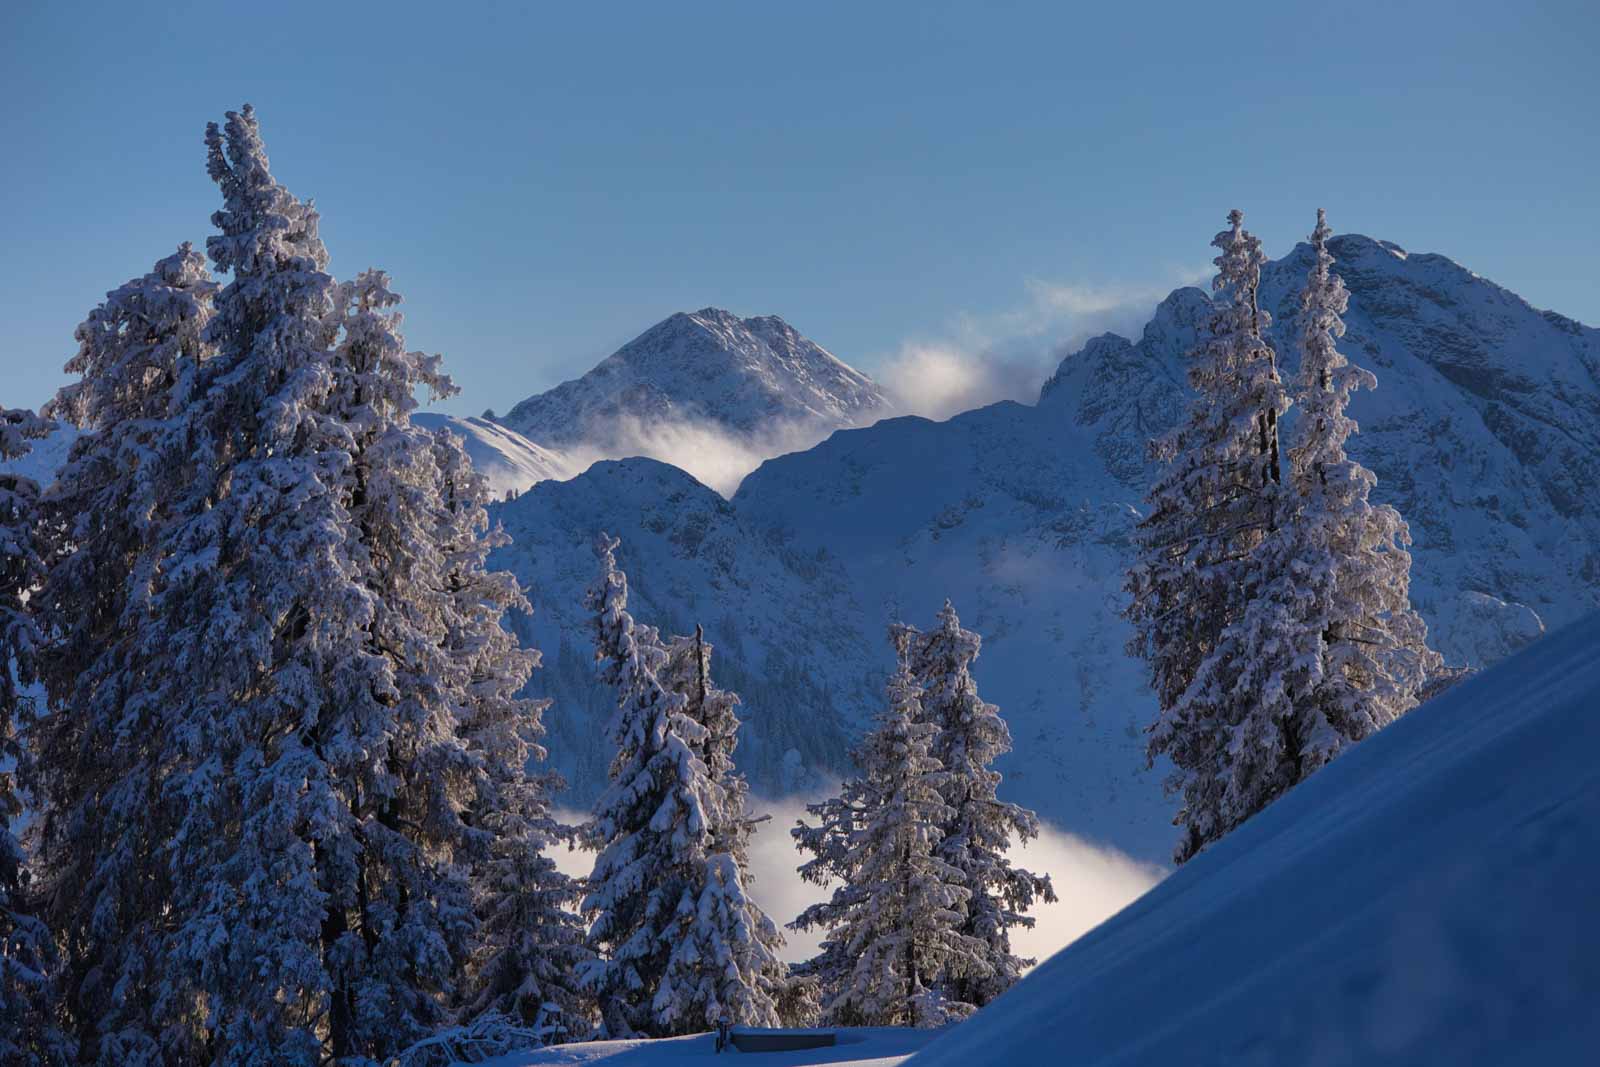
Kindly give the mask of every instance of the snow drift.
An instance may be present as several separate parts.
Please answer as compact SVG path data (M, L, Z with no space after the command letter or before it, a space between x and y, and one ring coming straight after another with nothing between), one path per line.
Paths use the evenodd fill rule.
M1096 930L1061 952L971 1021L949 1033L912 1061L920 1067L1067 1062L1084 1067L1101 1064L1544 1064L1589 1062L1600 1039L1600 917L1595 888L1600 865L1600 639L1600 616L1590 616L1415 711L1341 758Z

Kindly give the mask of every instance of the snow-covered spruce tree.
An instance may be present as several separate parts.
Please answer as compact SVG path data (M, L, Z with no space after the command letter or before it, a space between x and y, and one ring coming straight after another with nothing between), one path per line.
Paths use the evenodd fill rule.
M1442 657L1428 647L1426 624L1409 603L1410 530L1396 508L1369 502L1376 475L1344 454L1344 443L1359 427L1343 412L1351 394L1358 387L1376 388L1373 374L1348 362L1335 345L1345 331L1341 316L1348 306L1348 294L1338 274L1332 274L1325 212L1319 209L1312 239L1315 261L1301 300L1301 365L1294 392L1301 414L1288 451L1297 500L1296 524L1304 541L1328 552L1336 571L1327 608L1318 618L1325 643L1322 683L1314 689L1319 712L1342 741L1327 735L1307 747L1311 769L1324 763L1349 743L1361 740L1413 707L1429 679L1443 669Z
M1279 523L1282 493L1277 421L1290 405L1264 332L1271 321L1256 299L1264 255L1259 240L1242 228L1242 213L1235 210L1212 244L1220 250L1213 287L1218 292L1207 338L1192 352L1189 380L1196 394L1183 423L1151 449L1167 465L1148 496L1149 511L1137 534L1138 555L1126 584L1132 600L1126 614L1136 629L1128 651L1146 661L1160 711L1150 730L1149 759L1168 757L1175 768L1167 787L1183 799L1175 821L1183 830L1173 856L1179 864L1226 832L1229 821L1223 811L1232 727L1241 717L1232 683L1252 650L1223 636L1258 594L1264 578L1256 550Z
M46 583L34 601L53 639L40 663L50 711L33 726L29 777L41 814L36 826L46 919L66 949L59 983L72 1030L85 1055L129 1064L179 1061L197 1047L197 991L190 974L166 963L174 870L167 859L176 817L162 790L165 771L174 764L173 712L150 684L174 669L151 618L150 604L161 577L157 545L184 477L183 460L194 441L184 417L202 370L214 290L202 257L186 244L147 274L111 292L77 329L78 351L65 368L80 379L63 389L47 410L83 430L44 502L50 554Z
M354 1054L383 1058L450 1024L477 941L476 906L502 903L474 900L472 873L489 867L493 851L530 831L521 806L539 800L522 772L539 730L538 708L514 698L535 665L500 625L507 608L525 605L511 577L485 571L487 525L482 484L462 476L468 463L458 441L411 424L418 389L445 396L455 391L436 358L406 350L399 329L398 299L382 272L369 271L336 288L332 321L339 339L331 360L335 384L328 409L350 435L343 499L358 539L349 552L374 600L368 650L387 661L394 692L374 694L376 718L387 715L380 768L350 768L357 776L342 785L362 842L346 910L346 925L361 938L338 962L337 980L349 1005L347 1043Z
M776 926L750 896L749 843L754 823L748 811L748 784L735 768L733 757L739 727L737 694L717 687L711 677L711 647L698 625L694 635L674 638L659 678L667 688L685 698L685 713L705 730L705 739L695 747L713 785L707 867L691 938L675 954L665 980L675 988L695 987L690 999L697 1013L713 1023L724 1014L734 1025L777 1026L788 980L787 967L778 955L784 942Z
M34 713L31 689L38 679L38 659L42 638L28 600L45 576L44 551L39 541L39 486L31 478L0 472L0 1063L26 1065L66 1062L67 1047L55 1012L53 978L57 957L54 941L35 911L34 890L26 874L24 853L10 826L23 810L15 772L24 755L17 730ZM31 451L31 441L48 433L52 424L30 411L0 408L0 460L17 460Z
M1233 821L1240 822L1345 750L1408 711L1442 660L1426 644L1426 626L1409 603L1409 530L1396 509L1368 501L1376 476L1344 453L1345 442L1359 427L1344 411L1354 390L1377 387L1373 374L1349 363L1337 348L1349 295L1332 264L1325 213L1319 210L1312 238L1312 266L1301 298L1299 371L1293 389L1299 412L1288 450L1292 493L1286 494L1284 520L1257 551L1272 579L1246 615L1247 640L1274 652L1249 664L1237 683L1256 697L1236 732L1228 799Z
M1352 390L1377 384L1371 374L1348 363L1335 347L1348 297L1325 244L1331 231L1319 211L1310 275L1302 295L1296 399L1303 405L1289 448L1291 490L1283 495L1279 520L1251 557L1262 580L1240 619L1225 630L1220 647L1241 652L1226 659L1232 677L1212 679L1235 699L1223 806L1225 829L1240 825L1344 750L1408 710L1440 658L1426 646L1426 626L1409 605L1409 533L1393 508L1371 505L1367 495L1376 478L1344 454L1344 443L1357 427L1344 411Z
M1009 930L1014 927L1031 928L1035 921L1024 913L1039 899L1052 903L1056 897L1050 878L1013 866L1006 853L1014 839L1023 843L1038 836L1038 818L1033 812L997 798L1001 775L991 767L996 759L1011 749L1011 737L997 706L981 700L970 669L982 646L979 635L964 628L948 599L938 616L938 626L927 634L906 629L924 720L938 728L930 751L943 767L942 795L952 815L941 825L942 836L934 853L956 870L969 894L959 930L984 944L989 974L952 977L946 989L953 1000L983 1007L1013 985L1034 961L1011 953Z
M790 926L797 929L823 928L822 952L803 969L821 983L824 1019L843 1026L934 1026L971 1013L972 1004L952 1000L942 991L954 982L989 976L988 944L960 930L970 894L959 871L936 854L943 826L954 814L943 798L944 772L931 751L939 730L924 720L906 629L891 629L899 662L888 686L888 706L854 756L861 774L843 784L840 795L806 808L820 823L813 827L802 820L792 832L798 849L813 856L798 868L804 880L823 886L838 884L830 900L807 908Z
M157 849L173 878L160 954L147 982L184 1022L160 1034L168 1061L314 1063L362 1056L356 1041L357 984L376 930L351 927L362 903L364 865L380 844L369 832L369 814L394 788L389 761L398 694L392 662L372 646L378 596L359 557L359 535L346 504L353 445L351 431L332 411L337 379L333 362L335 281L328 275L316 212L272 179L254 112L248 107L207 130L208 171L224 195L206 248L217 270L231 273L203 337L211 347L181 430L189 442L157 550L160 566L151 601L155 666L144 677L142 699L165 715L162 777L151 785L175 820ZM201 993L170 991L186 980ZM431 940L418 953L446 951Z
M701 985L682 974L678 949L689 944L706 888L713 815L722 801L698 752L709 732L686 713L687 698L666 688L657 677L668 657L653 628L637 626L627 611L627 581L614 560L618 541L602 532L594 545L602 570L586 601L594 619L596 656L604 680L617 692L617 706L606 733L617 749L609 770L609 786L598 800L585 835L598 852L582 907L592 918L588 939L600 957L583 971L584 986L598 998L607 1036L666 1036L703 1030L713 1021L696 1011Z
M442 556L442 575L452 614L445 639L462 734L487 776L463 817L489 838L486 850L475 850L470 862L479 924L467 998L460 1016L470 1022L498 1013L520 1028L543 1032L547 1041L582 1039L594 1028L592 1001L578 986L576 972L592 959L576 909L581 890L577 882L559 871L547 852L574 833L554 819L549 796L562 785L555 773L530 774L528 763L544 761L542 713L548 702L516 696L540 658L537 650L522 649L501 623L507 610L529 608L512 575L487 570L487 554L510 540L498 527L491 529L485 508L487 489L455 435L441 429L434 436L435 463L442 478L443 501L436 541Z

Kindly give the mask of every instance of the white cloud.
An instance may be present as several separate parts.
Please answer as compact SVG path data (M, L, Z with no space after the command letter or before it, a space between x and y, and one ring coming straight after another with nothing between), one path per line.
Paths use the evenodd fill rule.
M1037 923L1033 929L1013 931L1014 952L1043 961L1141 896L1165 875L1161 868L1138 861L1113 848L1046 826L1037 841L1011 849L1014 864L1051 877L1058 901L1039 905L1031 912ZM796 870L803 857L795 850L789 831L805 815L803 799L768 800L753 797L752 810L772 817L759 825L751 850L752 891L756 901L782 927L810 904L828 899L833 890L802 882ZM818 950L821 933L785 930L785 958L793 962L806 959ZM554 858L562 869L576 876L588 875L593 856L561 849ZM568 822L581 818L564 812Z
M574 476L600 460L644 456L676 466L725 497L733 496L744 477L769 458L810 448L829 435L831 430L809 422L776 422L764 425L755 433L741 433L708 421L678 420L648 423L631 416L621 416L606 424L603 434L562 451L567 467Z
M1024 297L1016 306L986 314L960 313L941 334L909 339L879 367L877 375L902 412L940 418L1006 399L1033 403L1043 382L1065 356L1093 336L1110 331L1136 338L1156 306L1175 286L1194 284L1208 275L1209 270L1179 269L1159 283L1135 285L1088 285L1031 279L1024 282Z

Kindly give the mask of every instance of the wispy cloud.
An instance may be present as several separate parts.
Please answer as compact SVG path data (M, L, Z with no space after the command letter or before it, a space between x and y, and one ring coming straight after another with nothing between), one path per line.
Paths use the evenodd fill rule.
M678 419L648 422L624 415L607 423L603 433L562 451L566 465L572 474L580 473L598 460L644 456L676 466L723 496L732 498L745 476L769 458L812 447L827 436L832 429L812 422L780 421L763 424L756 432L744 433L724 427L711 420Z
M1035 401L1041 384L1067 354L1092 337L1108 331L1136 337L1158 303L1176 286L1195 284L1209 276L1209 269L1182 268L1153 283L1128 285L1098 285L1031 279L1024 282L1022 296L1014 306L987 313L960 312L941 330L906 340L880 367L878 376L902 412L941 418L1001 400Z

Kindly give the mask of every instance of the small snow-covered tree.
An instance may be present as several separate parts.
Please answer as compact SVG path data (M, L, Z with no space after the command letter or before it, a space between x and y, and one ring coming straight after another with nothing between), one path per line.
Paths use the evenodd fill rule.
M111 292L75 331L80 347L66 369L79 375L46 409L82 430L44 503L50 558L45 584L35 601L53 638L40 664L50 711L35 724L28 772L40 811L36 827L46 920L67 949L60 976L63 1005L83 1048L112 1062L157 1063L189 1054L199 1040L194 977L165 958L174 883L179 876L164 853L174 831L176 814L162 791L164 771L174 765L173 710L157 693L158 682L173 683L174 664L152 620L151 603L163 575L158 547L184 480L184 458L195 444L186 419L209 349L204 339L216 293L202 257L186 243L147 274Z
M735 768L733 754L737 744L739 696L716 685L711 676L712 646L704 640L703 628L697 626L695 635L673 638L659 678L669 689L685 698L685 713L705 730L705 739L695 747L713 786L706 874L690 940L682 946L667 974L672 986L694 986L693 1009L711 1025L724 1015L734 1025L777 1026L788 980L787 967L778 955L784 942L776 926L750 896L749 843L754 824L748 809L748 784Z
M582 972L585 986L600 1002L605 1032L612 1037L635 1035L663 1036L700 1031L713 1021L695 1013L699 981L683 972L684 958L676 950L687 945L705 893L713 816L722 801L699 754L710 733L687 714L687 698L666 688L657 677L668 657L653 628L637 626L627 610L627 581L614 559L618 541L602 532L594 545L602 570L586 601L594 619L596 656L603 678L617 693L617 706L606 733L617 750L609 770L609 785L597 802L585 835L598 853L582 906L592 919L588 938L600 957Z
M18 765L24 758L18 730L34 712L32 688L38 680L38 663L42 636L28 601L45 576L44 549L40 542L39 488L35 480L0 471L0 1063L26 1065L66 1062L66 1043L58 1027L52 984L57 958L54 940L35 911L34 888L27 877L25 855L11 828L23 809L16 778ZM31 441L47 435L53 424L30 411L0 408L0 460L18 460L31 451Z
M1253 650L1223 637L1258 593L1265 578L1255 551L1279 524L1282 494L1277 421L1290 405L1277 371L1275 353L1264 334L1271 321L1257 300L1264 257L1259 240L1242 228L1243 213L1236 210L1212 243L1220 252L1213 287L1218 293L1207 336L1192 353L1188 380L1197 394L1182 425L1153 445L1153 454L1166 465L1148 497L1149 512L1137 532L1137 558L1128 576L1129 618L1136 630L1128 651L1146 661L1160 710L1147 744L1150 760L1168 757L1175 768L1167 787L1183 799L1176 821L1184 830L1173 857L1181 863L1228 830L1224 809L1231 729L1240 716L1232 682Z
M951 814L943 823L936 854L958 872L968 894L960 931L984 944L988 973L951 978L947 989L953 1000L983 1007L1013 985L1033 962L1011 952L1009 929L1033 927L1035 921L1024 913L1040 899L1050 903L1057 899L1049 877L1013 866L1006 852L1014 840L1022 843L1037 837L1040 828L1035 813L997 798L1001 774L993 769L994 760L1012 749L1009 731L997 707L981 699L970 670L982 647L979 635L963 628L952 604L947 599L934 630L923 634L907 627L905 637L911 647L913 671L922 694L920 703L924 720L937 728L930 753L943 766L942 794Z
M813 856L798 868L804 880L823 886L837 885L830 900L806 908L790 927L826 930L821 952L804 970L821 983L824 1016L834 1024L854 1026L934 1026L971 1013L973 1004L951 1000L943 991L953 982L990 976L987 944L961 930L970 892L962 883L962 873L935 853L953 811L943 798L944 770L931 752L939 729L924 719L906 630L891 629L899 662L888 686L888 706L854 756L861 774L843 784L840 795L806 807L820 821L814 827L801 820L792 833L800 850Z

